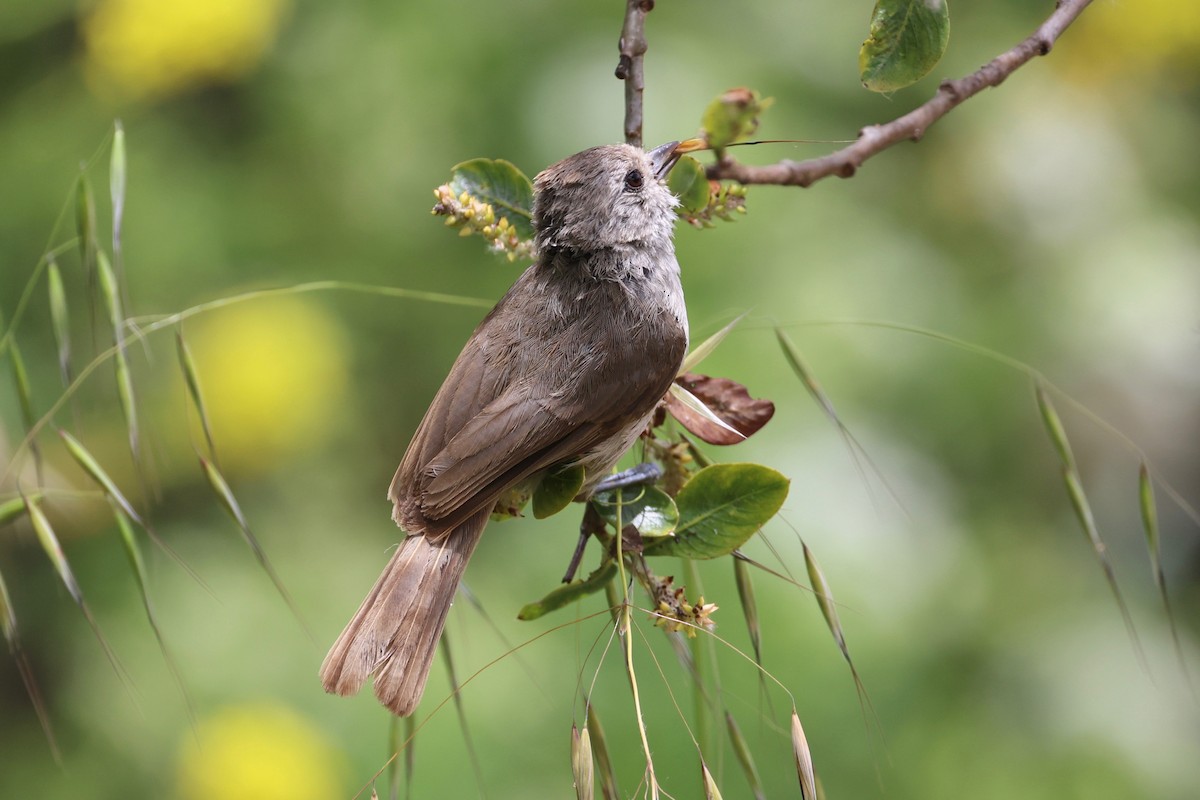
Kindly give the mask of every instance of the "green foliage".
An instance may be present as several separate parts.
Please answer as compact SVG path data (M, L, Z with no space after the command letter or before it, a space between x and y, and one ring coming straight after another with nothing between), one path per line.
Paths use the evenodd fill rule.
M550 470L542 479L533 492L532 509L534 518L543 519L557 513L567 507L578 494L585 480L584 467L577 465L571 465Z
M702 212L709 204L710 186L703 167L694 157L683 155L678 161L670 173L668 180L668 188L679 198L682 210L694 214Z
M760 114L773 104L773 98L762 98L757 91L743 87L727 90L709 103L702 116L702 128L709 147L719 154L729 144L748 138L757 130Z
M520 610L517 616L519 620L528 621L536 619L551 611L561 608L583 597L603 590L617 574L617 563L611 560L604 563L585 579L577 580L554 589L539 601L527 604Z
M865 87L874 92L891 92L912 84L930 72L945 52L949 36L949 12L947 0L878 0L872 13L869 34L859 52L860 79Z
M449 186L456 195L466 194L494 207L497 219L507 218L521 238L527 239L533 236L532 220L533 188L531 180L519 169L511 163L502 159L477 158L457 164L452 169L452 176Z
M697 472L678 494L676 501L680 513L675 536L648 544L645 551L647 556L675 556L697 559L710 559L728 555L741 546L778 512L788 494L789 480L775 470L757 464L742 463L738 464L715 464Z
M633 525L643 538L668 536L673 533L679 520L679 512L673 499L663 491L652 486L637 486L629 488L596 493L589 501L605 522L613 527Z

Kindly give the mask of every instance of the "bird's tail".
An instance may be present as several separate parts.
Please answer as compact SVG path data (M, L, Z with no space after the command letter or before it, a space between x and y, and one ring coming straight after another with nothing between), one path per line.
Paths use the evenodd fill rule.
M461 577L489 519L490 509L478 513L456 528L432 541L423 535L409 536L403 541L374 586L327 655L319 672L326 691L346 696L357 693L369 675L374 675L374 692L381 702L399 716L411 715L421 699L435 651Z

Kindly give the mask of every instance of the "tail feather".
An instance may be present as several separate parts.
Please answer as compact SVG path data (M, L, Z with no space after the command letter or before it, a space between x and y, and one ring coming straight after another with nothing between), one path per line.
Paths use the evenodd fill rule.
M407 716L414 711L421 698L436 649L459 581L488 521L489 511L481 511L447 534L433 540L421 535L406 537L375 584L326 657L319 672L326 691L342 695L356 694L369 676L374 675L374 692L381 702L398 715Z

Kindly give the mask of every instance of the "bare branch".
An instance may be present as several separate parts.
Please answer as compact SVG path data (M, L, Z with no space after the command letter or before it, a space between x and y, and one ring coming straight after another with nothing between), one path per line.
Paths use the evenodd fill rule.
M1031 36L971 74L959 79L944 81L933 98L912 111L890 122L863 128L853 144L825 156L799 162L788 160L765 166L752 166L741 164L727 154L706 169L709 179L731 179L744 184L771 184L807 187L816 181L829 176L851 178L867 159L904 140L918 141L929 127L956 106L986 88L998 86L1012 73L1035 57L1047 54L1061 34L1092 0L1058 0L1055 10Z
M644 78L643 59L647 46L644 31L645 16L654 8L655 0L627 0L625 17L619 44L620 59L615 72L616 77L625 82L625 116L624 133L626 143L641 147L642 143Z

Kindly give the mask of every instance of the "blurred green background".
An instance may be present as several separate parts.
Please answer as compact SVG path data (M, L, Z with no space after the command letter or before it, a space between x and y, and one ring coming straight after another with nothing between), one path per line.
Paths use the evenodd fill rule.
M754 439L715 457L765 463L792 477L790 500L765 534L790 570L803 574L802 535L830 579L873 711L861 712L851 679L809 594L757 573L766 667L793 693L829 798L1195 798L1199 779L1200 713L1177 664L1148 566L1137 511L1137 460L1122 432L1193 507L1200 504L1200 134L1200 9L1190 0L1096 3L1050 54L952 113L917 144L886 151L850 181L827 180L810 189L751 188L747 217L706 232L681 227L676 236L696 342L748 308L751 317L703 366L777 402L776 420ZM194 317L184 327L200 368L225 473L316 639L309 641L214 501L191 452L189 414L169 332L131 348L154 496L140 496L109 367L98 369L57 417L94 451L210 587L208 593L158 550L148 551L152 596L197 714L195 727L156 645L106 507L47 432L48 510L98 621L133 680L126 691L24 522L0 528L0 566L64 757L56 766L11 658L0 659L0 797L349 798L387 759L389 719L369 694L349 701L323 695L315 674L325 650L375 578L397 537L383 494L408 437L481 311L349 292L318 292L249 302ZM519 271L430 218L431 192L458 162L476 156L506 157L528 172L621 134L622 87L613 77L622 3L324 3L281 0L6 0L0 11L0 309L9 320L42 252L74 235L70 216L54 226L86 161L107 237L108 132L122 118L129 154L124 266L131 315L168 313L247 290L328 278L497 299ZM493 526L466 577L497 627L460 602L447 628L460 678L483 670L463 691L478 765L474 767L449 704L423 728L416 744L417 797L572 797L568 731L596 670L604 617L564 626L508 658L508 647L602 608L598 599L528 624L515 611L556 584L575 541L576 511L551 519ZM963 75L1034 30L1050 2L956 3L949 53L927 80L887 98L862 91L855 70L870 3L754 2L661 2L648 19L647 144L693 135L706 101L729 86L748 85L777 100L759 131L764 138L842 139L923 102L941 77ZM1113 428L1057 400L1125 593L1150 667L1143 671L1068 501L1026 377L1000 363L923 336L844 320L883 320L960 337L1034 366ZM700 794L696 751L671 697L690 711L688 679L650 624L636 644L651 743L662 782L679 799ZM719 647L723 698L749 739L770 797L798 796L782 693L763 694L746 660ZM1197 528L1159 486L1164 562L1188 662L1196 671L1200 562ZM642 764L624 669L610 651L593 688L625 791L633 796ZM43 279L17 331L40 412L61 394ZM787 328L876 467L863 469L787 368L769 327ZM749 649L729 563L701 570L723 638ZM73 249L62 257L79 368L95 351L83 276ZM7 468L23 429L7 362L0 383L0 464ZM737 152L754 163L819 155L835 145L771 145ZM727 744L712 765L727 798L750 796ZM445 668L436 664L421 716L447 695ZM761 540L751 555L778 565Z

